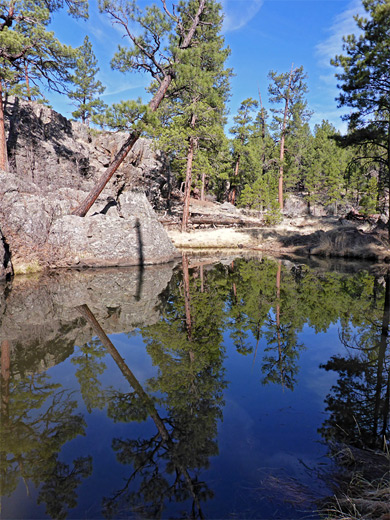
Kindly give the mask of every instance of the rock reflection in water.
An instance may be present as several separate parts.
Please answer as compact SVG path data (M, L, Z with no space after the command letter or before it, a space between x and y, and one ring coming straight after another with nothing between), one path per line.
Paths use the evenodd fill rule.
M296 437L283 434L283 424L269 422L268 399L279 415L285 403L294 403L285 409L305 408L300 401L302 370L336 371L340 375L334 386L323 391L323 405L317 405L313 426L327 441L382 448L388 433L390 364L388 342L390 285L387 271L376 276L363 269L347 274L280 261L239 259L212 266L183 257L182 268L174 273L171 265L138 269L85 271L17 279L5 294L1 311L1 487L4 497L17 496L20 479L38 506L28 503L36 517L42 506L48 517L164 518L184 515L193 518L237 516L267 518L279 512L286 518L301 518L301 507L316 512L316 485L312 477L301 482L292 476L276 489L271 483L284 482L279 471L273 468L267 446L281 437L288 453L303 457L295 445L303 434L293 418ZM306 331L310 329L318 335L334 327L341 341L338 353L305 370L302 358L317 347ZM112 334L133 332L142 339L154 373L145 377L128 354L118 348ZM89 432L90 418L108 440L98 453L91 444L73 453L63 449ZM236 449L235 463L226 447L224 432L229 427L232 408L244 417L238 435L229 440ZM69 391L65 380L52 380L46 369L63 364L73 373L81 395ZM102 450L110 465L99 473ZM109 367L115 374L108 387L104 376ZM240 366L253 376L237 380ZM320 418L326 406L329 414L321 426ZM312 461L326 452L310 451ZM243 441L248 442L245 453L239 450ZM96 489L96 495L90 498L87 490ZM288 411L278 421L289 421ZM83 402L88 415L81 412ZM228 421L220 422L227 412ZM282 452L279 444L274 455Z

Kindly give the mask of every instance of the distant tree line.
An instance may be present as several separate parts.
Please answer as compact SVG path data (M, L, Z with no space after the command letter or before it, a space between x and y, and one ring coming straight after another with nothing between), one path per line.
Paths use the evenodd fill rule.
M100 100L105 88L97 78L99 69L88 35L79 48L74 49L61 43L49 29L51 15L67 6L70 16L87 18L88 0L1 0L0 8L0 169L7 170L7 160L3 106L3 94L15 94L26 99L46 102L40 86L67 93L75 107L73 117L87 124L91 122L110 128L130 131L130 137L89 197L74 213L84 215L141 134L153 137L170 159L171 169L184 184L183 231L187 226L190 195L204 199L207 194L239 206L264 212L270 220L279 219L287 193L299 193L308 205L309 213L315 204L331 206L336 214L341 205L351 204L364 214L388 213L390 178L390 90L388 66L390 55L390 6L388 0L362 0L367 16L355 18L359 34L344 37L343 53L333 59L340 88L339 105L351 109L344 118L348 123L347 135L342 135L326 119L311 130L309 123L311 114L306 101L306 75L302 67L293 67L287 72L270 71L268 90L269 112L265 110L259 88L258 99L248 98L243 100L227 136L225 132L232 70L225 66L230 52L221 34L223 17L221 5L215 0L187 0L169 7L166 0L141 10L136 3L125 0L99 0L99 10L123 31L124 42L113 56L111 67L122 72L142 71L150 75L151 102L143 104L141 100L126 100L108 107Z

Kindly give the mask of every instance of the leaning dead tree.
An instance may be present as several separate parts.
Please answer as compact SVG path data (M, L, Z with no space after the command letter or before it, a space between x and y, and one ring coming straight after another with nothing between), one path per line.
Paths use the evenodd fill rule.
M148 105L149 112L155 112L164 98L175 76L175 69L180 60L180 54L195 44L196 28L202 24L202 16L206 8L207 0L199 0L195 2L187 2L188 9L195 5L195 12L186 12L182 5L179 10L168 11L166 0L161 0L163 7L163 12L155 6L145 8L145 14L141 13L135 5L130 8L119 0L118 2L103 2L102 10L108 14L114 23L120 25L131 44L131 48L120 48L113 61L113 66L124 73L129 67L129 62L132 70L146 71L151 75L158 86L156 91ZM131 150L141 134L140 130L135 129L130 134L113 160L86 198L77 208L72 211L72 215L85 216L112 176ZM142 35L133 33L134 21L143 29ZM170 39L177 41L176 45L169 44L166 48L163 42Z

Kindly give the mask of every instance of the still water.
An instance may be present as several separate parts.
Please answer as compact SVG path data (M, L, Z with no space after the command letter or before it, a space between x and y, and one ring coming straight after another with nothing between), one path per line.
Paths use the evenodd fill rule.
M211 265L204 260L184 257L182 265L64 273L30 278L17 278L0 292L1 390L1 415L0 446L1 518L8 519L66 518L73 519L123 518L231 518L282 519L319 518L320 501L333 494L332 477L335 467L328 453L334 441L377 447L388 432L389 353L388 342L390 284L388 271L349 264L311 266L283 261L230 259Z

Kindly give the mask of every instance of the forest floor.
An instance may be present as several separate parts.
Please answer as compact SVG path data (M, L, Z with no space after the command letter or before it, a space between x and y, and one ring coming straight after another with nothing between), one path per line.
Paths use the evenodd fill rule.
M257 251L272 255L294 255L319 254L323 256L345 256L370 259L383 258L389 253L387 233L383 225L380 230L376 220L357 217L350 219L329 216L325 217L304 216L306 217L284 217L281 223L268 226L259 212L239 210L230 204L218 204L206 201L202 202L192 199L190 206L190 224L188 232L180 232L181 207L177 205L174 215L169 217L165 215L160 218L175 246L180 250L189 252L194 251L210 250L228 252L226 250Z
M294 219L286 218L279 224L271 225L261 225L259 221L259 227L219 227L190 229L188 232L182 232L178 229L168 228L167 231L175 246L180 249L245 249L272 252L276 254L282 252L292 251L294 247L285 247L281 241L282 238L291 237L295 235L309 235L319 230L328 231L338 228L342 228L343 224L339 223L337 217L298 217Z

